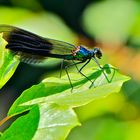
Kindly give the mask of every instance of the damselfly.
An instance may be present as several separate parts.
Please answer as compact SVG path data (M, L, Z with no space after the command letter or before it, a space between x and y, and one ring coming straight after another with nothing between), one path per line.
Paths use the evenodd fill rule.
M40 62L49 57L63 59L63 62L66 60L71 60L73 63L69 65L65 66L65 70L69 80L71 86L73 89L72 81L71 83L70 77L68 73L68 68L74 65L75 65L78 71L93 84L93 81L87 77L87 76L82 73L82 69L89 63L91 59L93 59L99 67L101 69L103 69L98 62L97 59L99 59L102 57L102 53L100 49L98 48L93 48L92 50L88 50L88 49L82 46L75 46L71 44L65 42L52 39L48 38L45 38L30 32L13 26L5 25L0 25L0 31L1 33L2 31L4 39L9 43L6 45L6 49L8 49L22 61L26 63L35 63ZM84 63L84 65L79 69L78 70L77 64L81 64L79 63ZM103 70L104 75L106 78L108 82L110 82L109 81L106 75ZM62 62L61 69L63 66L63 64Z

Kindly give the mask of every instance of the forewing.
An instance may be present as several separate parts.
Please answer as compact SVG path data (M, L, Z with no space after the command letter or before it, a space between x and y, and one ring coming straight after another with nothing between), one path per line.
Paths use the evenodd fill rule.
M8 43L9 44L5 47L11 50L13 52L20 57L20 59L24 61L25 60L30 63L33 60L40 60L38 61L45 59L46 57L63 58L64 54L65 55L71 54L71 52L75 47L75 46L65 42L47 38L44 38L32 33L16 27L5 25L1 25L0 28L0 32L3 32L3 36L4 38Z
M52 54L64 55L68 55L72 53L72 50L76 49L75 48L75 46L69 43L67 43L65 42L52 39L46 38L46 40L48 40L51 44L52 42L53 49L51 51Z

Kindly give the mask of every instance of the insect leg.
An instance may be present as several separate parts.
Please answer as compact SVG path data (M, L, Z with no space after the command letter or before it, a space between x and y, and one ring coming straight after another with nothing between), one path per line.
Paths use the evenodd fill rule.
M111 77L110 81L111 83L115 74L115 70L116 69L112 68L114 70L113 73L112 77Z
M69 75L68 72L68 68L76 64L73 64L75 63L65 66L65 70L68 77L68 79L70 83L71 89L72 87L71 92L73 90L73 86Z
M61 79L62 73L63 66L64 62L64 58L61 63L60 76Z
M81 72L84 67L89 63L91 59L90 59L80 68L79 72Z
M73 90L73 86L69 75L68 72L68 68L74 65L75 65L79 73L79 70L77 66L77 64L83 63L83 61L75 63L76 62L72 61L74 63L66 66L65 65L65 70L69 80L72 90Z
M93 57L93 59L99 67L103 72L103 73L105 77L108 82L109 84L110 82L110 81L107 76L105 72L104 71L104 70L99 63L95 57Z
M109 67L108 65L108 67L104 66L103 69L105 68L106 70L108 68L113 70L113 73L110 79L109 80L111 83L113 79L116 71L117 69L113 67Z
M83 61L81 62L76 63L73 61L74 64L79 73L87 79L93 84L93 81L89 79L86 75L81 72L82 69L89 63L91 59L90 59L79 69L81 70L78 69L77 64L83 63ZM85 61L84 60L84 62L85 62Z

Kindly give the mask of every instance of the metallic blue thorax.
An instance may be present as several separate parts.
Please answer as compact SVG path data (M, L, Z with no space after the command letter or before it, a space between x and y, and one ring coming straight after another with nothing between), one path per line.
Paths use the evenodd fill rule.
M80 47L80 50L78 51L74 57L75 57L75 59L83 61L82 60L88 59L92 57L92 53L90 51L83 47Z

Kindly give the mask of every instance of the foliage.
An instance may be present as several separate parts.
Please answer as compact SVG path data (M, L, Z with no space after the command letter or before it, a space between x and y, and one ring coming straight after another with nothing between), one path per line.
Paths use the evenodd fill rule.
M120 89L123 83L130 78L121 74L114 68L110 67L110 65L104 65L103 70L96 68L95 70L91 69L86 69L82 72L95 82L91 87L91 82L84 77L77 73L71 73L70 75L74 88L72 91L66 75L61 78L62 79L53 77L47 78L37 85L35 85L28 89L24 91L21 95L13 104L10 109L8 113L8 117L10 118L16 115L20 114L21 116L13 122L13 124L4 132L0 138L0 140L17 140L21 139L28 140L32 139L35 140L41 139L42 140L64 140L67 136L71 130L71 129L80 124L77 116L73 108L85 105L96 99L105 97L109 94L119 92ZM1 87L7 82L14 72L19 62L11 53L7 53L4 47L6 44L1 36L2 43L1 52L1 60L3 60L0 71L1 75ZM109 83L105 76L105 75L111 80ZM22 113L26 113L23 116Z
M0 64L0 88L2 88L6 82L10 79L17 67L19 63L19 61L12 56L6 49L5 51L5 46L7 43L2 37L2 33L0 36L0 61L1 59Z

